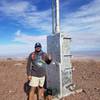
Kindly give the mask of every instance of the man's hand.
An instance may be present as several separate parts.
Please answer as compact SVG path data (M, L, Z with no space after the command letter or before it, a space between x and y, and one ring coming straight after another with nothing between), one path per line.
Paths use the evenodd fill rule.
M50 54L48 54L48 59L51 60L52 60L52 58Z
M50 64L52 60L52 58L50 54L47 54L45 57L45 62L48 64Z
M30 80L32 79L32 76L29 76L27 77L29 81Z

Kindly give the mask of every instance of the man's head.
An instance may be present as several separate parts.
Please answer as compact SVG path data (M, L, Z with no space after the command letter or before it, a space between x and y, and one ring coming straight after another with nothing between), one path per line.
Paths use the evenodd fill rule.
M40 43L38 41L35 45L35 50L36 52L40 52L42 47Z

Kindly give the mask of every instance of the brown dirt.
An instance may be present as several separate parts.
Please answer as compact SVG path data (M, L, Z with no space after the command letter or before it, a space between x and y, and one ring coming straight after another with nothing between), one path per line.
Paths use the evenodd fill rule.
M75 84L79 86L79 87L83 89L84 90L80 93L72 95L66 97L65 100L100 100L100 60L85 59L75 59L77 60L72 60L72 64L75 69L73 72L73 79ZM1 78L0 85L0 100L26 100L26 93L25 95L23 87L26 80L26 61L17 61L9 59L10 60L0 60L0 80Z

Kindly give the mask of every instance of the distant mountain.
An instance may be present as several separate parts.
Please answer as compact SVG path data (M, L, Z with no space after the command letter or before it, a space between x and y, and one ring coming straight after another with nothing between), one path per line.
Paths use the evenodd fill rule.
M100 58L100 51L73 51L70 53L74 56L87 57L95 57Z
M100 58L100 51L71 51L71 54L76 57L91 57ZM0 55L0 58L27 58L29 54L27 53L20 53L16 54L12 54L4 55Z
M10 54L4 55L0 55L0 58L24 58L28 57L29 54L25 53L19 53L17 54Z

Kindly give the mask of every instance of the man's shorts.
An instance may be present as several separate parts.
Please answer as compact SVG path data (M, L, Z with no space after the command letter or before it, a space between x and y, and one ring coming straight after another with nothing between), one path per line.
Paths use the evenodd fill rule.
M32 76L32 79L30 81L29 86L36 87L40 86L41 87L45 86L44 85L45 80L45 76L41 77L38 77Z

